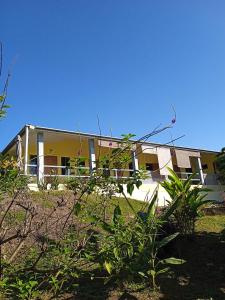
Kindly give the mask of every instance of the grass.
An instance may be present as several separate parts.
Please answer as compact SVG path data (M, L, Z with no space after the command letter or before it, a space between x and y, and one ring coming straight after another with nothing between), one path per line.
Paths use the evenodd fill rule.
M200 232L215 233L220 233L224 231L225 227L225 215L216 215L214 216L204 216L199 219L196 223L196 232Z

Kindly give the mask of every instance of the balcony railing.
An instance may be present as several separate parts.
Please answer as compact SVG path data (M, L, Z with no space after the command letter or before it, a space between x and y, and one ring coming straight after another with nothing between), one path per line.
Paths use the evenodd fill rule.
M44 165L44 172L43 177L53 177L55 176L64 178L73 177L81 177L85 178L89 177L91 173L89 167L81 166L75 167L71 167L55 165ZM134 170L132 169L118 169L114 168L112 169L102 168L98 168L98 171L100 171L107 176L117 179L120 179L132 177ZM164 180L168 177L160 174L159 170L155 171L147 171L148 180L155 182L159 182ZM204 174L205 184L210 185L218 185L216 174ZM37 176L37 171L38 167L37 164L28 164L28 176ZM176 173L180 179L185 180L189 178L194 173L186 172L176 172ZM195 173L194 177L191 180L193 184L197 184L201 183L200 173Z
M43 176L46 177L56 177L54 176L61 177L89 177L91 172L89 167L80 166L71 168L66 166L50 165L44 165L44 171L45 169ZM134 171L133 169L116 169L98 168L98 171L103 172L101 173L111 177L118 179L116 178L127 178L132 177L132 175ZM37 164L28 164L28 175L31 176L37 176L37 171L38 167Z
M186 180L191 176L194 174L190 172L176 172L176 173L180 179L185 180ZM193 184L197 184L201 183L201 181L200 174L198 173L194 173L196 174L192 177L191 181Z

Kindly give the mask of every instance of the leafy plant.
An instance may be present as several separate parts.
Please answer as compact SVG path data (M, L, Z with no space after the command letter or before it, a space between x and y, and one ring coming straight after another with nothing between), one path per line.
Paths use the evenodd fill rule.
M123 217L119 206L115 207L111 223L107 223L100 220L96 219L104 231L106 231L107 235L100 238L100 251L98 256L98 260L100 264L107 272L109 276L108 280L113 278L121 282L122 281L129 278L134 278L138 276L147 279L153 288L155 290L157 286L156 279L159 275L169 271L168 264L180 264L184 263L184 260L172 258L159 259L158 254L161 249L176 237L178 233L161 238L161 229L165 219L166 215L157 216L156 211L157 190L154 196L144 211L140 211L135 213L132 220L127 223Z
M17 191L26 190L29 179L26 177L21 175L20 172L19 168L17 168L17 163L15 159L13 158L9 158L8 156L4 156L0 154L0 194L8 194L12 195Z
M85 167L85 163L86 159L85 157L80 157L82 156L78 157L72 158L70 160L70 164L71 172L75 174L77 176L83 176L88 175L87 170L83 167Z
M30 279L31 280L27 280L27 278L24 280L17 278L15 283L10 284L8 289L11 289L10 294L12 294L16 295L18 299L24 300L35 299L39 296L39 291L37 290L36 289L38 285L38 281Z
M208 203L213 202L210 200L206 200L205 198L209 189L203 188L198 186L192 187L191 182L195 174L192 174L188 179L184 180L180 179L177 175L172 169L168 168L170 173L167 180L159 184L166 190L170 197L172 201L168 201L168 211L172 205L177 207L173 212L171 216L171 220L174 225L176 230L183 234L193 234L196 219L200 216L200 211L201 207Z

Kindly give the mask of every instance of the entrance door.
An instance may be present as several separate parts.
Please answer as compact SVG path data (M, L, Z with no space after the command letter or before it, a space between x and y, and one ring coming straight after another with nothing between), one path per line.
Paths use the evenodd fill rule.
M45 156L44 159L44 165L55 166L57 166L57 156ZM48 175L51 175L58 174L58 170L57 168L45 167L44 169L44 173Z

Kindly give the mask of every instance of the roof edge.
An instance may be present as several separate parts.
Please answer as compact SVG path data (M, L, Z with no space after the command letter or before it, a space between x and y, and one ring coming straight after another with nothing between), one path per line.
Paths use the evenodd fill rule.
M49 131L63 133L71 134L80 135L88 137L93 137L101 139L101 138L111 140L120 141L123 139L116 137L106 136L95 134L94 134L79 132L68 130L59 129L47 127L37 126L30 124L26 124L16 135L2 151L1 154L6 154L9 149L14 145L17 139L17 135L23 135L25 131L26 127L32 127L37 130L44 131ZM219 151L209 150L205 149L193 148L182 146L169 146L170 142L166 144L155 143L151 142L143 142L144 144L151 145L156 147L160 147L161 146L171 148L173 147L177 149L186 150L198 151L202 152L213 153L219 154ZM137 142L137 140L130 140L133 142Z
M18 134L19 135L23 135L24 131L25 133L25 129L28 125L29 126L31 125L28 124L24 125L21 129L7 145L1 152L4 156L16 142Z

